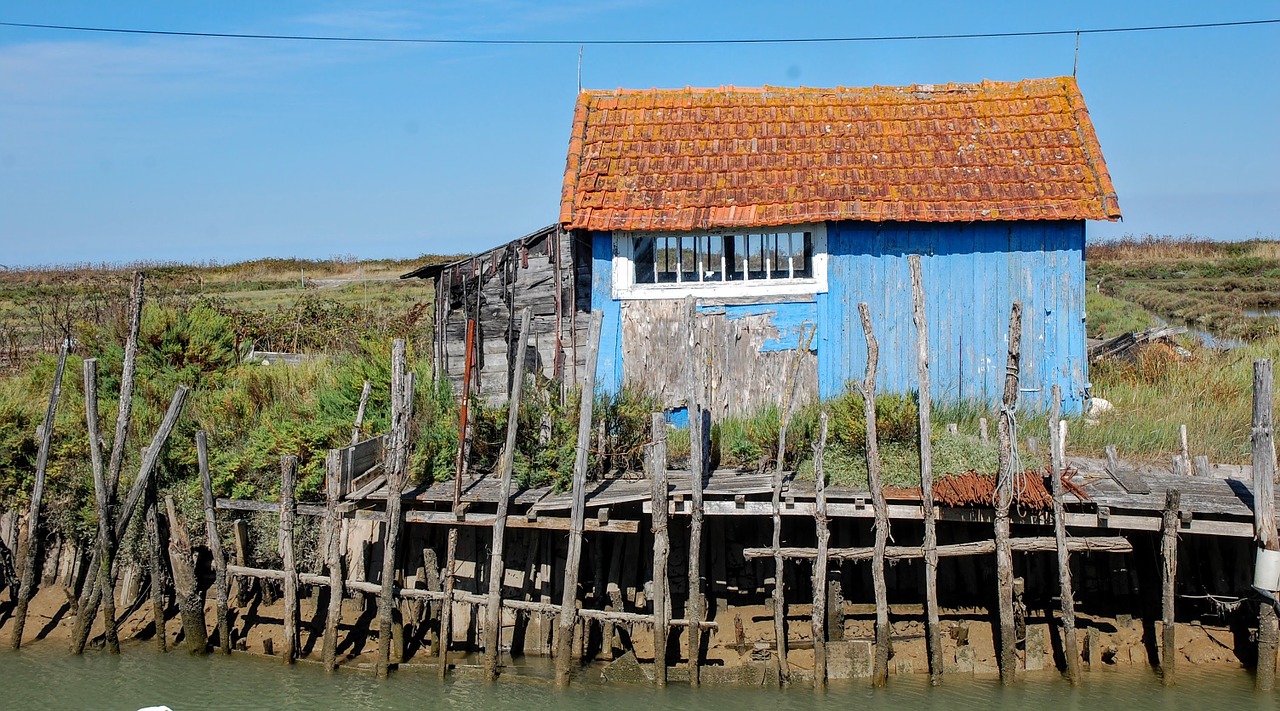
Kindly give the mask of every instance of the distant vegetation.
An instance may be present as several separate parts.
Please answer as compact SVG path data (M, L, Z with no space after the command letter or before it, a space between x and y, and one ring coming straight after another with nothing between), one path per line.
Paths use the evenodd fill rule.
M1227 243L1198 238L1163 238L1143 237L1102 242L1090 245L1086 250L1087 275L1090 285L1104 294L1140 307L1163 318L1187 323L1222 337L1254 340L1280 335L1280 319L1275 316L1248 316L1245 312L1280 310L1280 241L1260 240ZM1091 333L1095 323L1093 310L1094 304L1090 304Z

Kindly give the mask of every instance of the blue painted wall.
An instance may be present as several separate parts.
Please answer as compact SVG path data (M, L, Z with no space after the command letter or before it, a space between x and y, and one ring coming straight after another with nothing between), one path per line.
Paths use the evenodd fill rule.
M702 308L703 312L723 312L729 319L768 312L780 333L763 350L793 350L801 344L806 324L818 324L811 348L817 351L819 394L824 398L842 395L848 382L865 374L866 349L857 309L858 302L867 301L880 347L878 386L882 392L910 392L916 388L915 339L907 254L921 253L930 336L932 394L936 401L974 400L993 404L1001 396L1006 357L1009 313L1013 300L1023 301L1023 349L1020 407L1033 410L1047 409L1050 385L1062 386L1066 414L1082 410L1087 373L1084 327L1084 223L1044 221L1007 223L833 223L828 225L828 290L811 302ZM601 391L616 392L622 386L621 304L612 298L612 240L609 233L593 233L592 307L605 313L596 381Z
M857 309L858 302L867 301L880 348L878 387L883 391L908 392L917 386L908 254L921 253L929 329L932 396L939 401L975 400L994 404L1001 396L1006 359L1009 314L1013 300L1023 301L1023 327L1020 407L1047 410L1050 385L1062 386L1065 412L1074 414L1082 409L1087 370L1084 324L1084 223L1046 221L1005 223L836 223L828 225L829 292L818 296L819 387L822 398L840 395L849 380L865 374L866 348Z

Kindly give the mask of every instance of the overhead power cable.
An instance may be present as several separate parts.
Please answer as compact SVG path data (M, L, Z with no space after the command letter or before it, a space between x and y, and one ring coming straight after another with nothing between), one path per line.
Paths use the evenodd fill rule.
M700 39L495 39L374 37L204 32L9 22L0 21L0 26L31 29L138 35L235 39L362 43L391 43L441 45L578 45L602 46L617 45L718 45L836 43L1036 37L1071 35L1127 33L1237 27L1280 24L1280 18L1224 22L1007 32L902 35Z

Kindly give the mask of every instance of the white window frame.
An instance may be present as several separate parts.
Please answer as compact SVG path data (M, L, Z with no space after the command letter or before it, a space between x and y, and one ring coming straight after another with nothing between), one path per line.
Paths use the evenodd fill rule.
M620 231L613 234L612 294L614 299L670 299L688 296L728 298L781 295L808 295L827 292L827 232L825 223L815 223L761 228L740 228L682 232L662 231ZM812 277L735 281L657 283L636 283L633 251L636 237L691 237L737 235L762 232L809 232L812 237Z

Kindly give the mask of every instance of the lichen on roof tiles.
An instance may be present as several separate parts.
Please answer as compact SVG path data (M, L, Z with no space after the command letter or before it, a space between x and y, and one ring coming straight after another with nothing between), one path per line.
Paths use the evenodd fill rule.
M1008 82L825 89L779 87L660 90L583 91L576 107L562 194L561 221L570 229L701 229L833 220L963 221L1037 219L1119 219L1119 205L1086 107L1073 77Z

